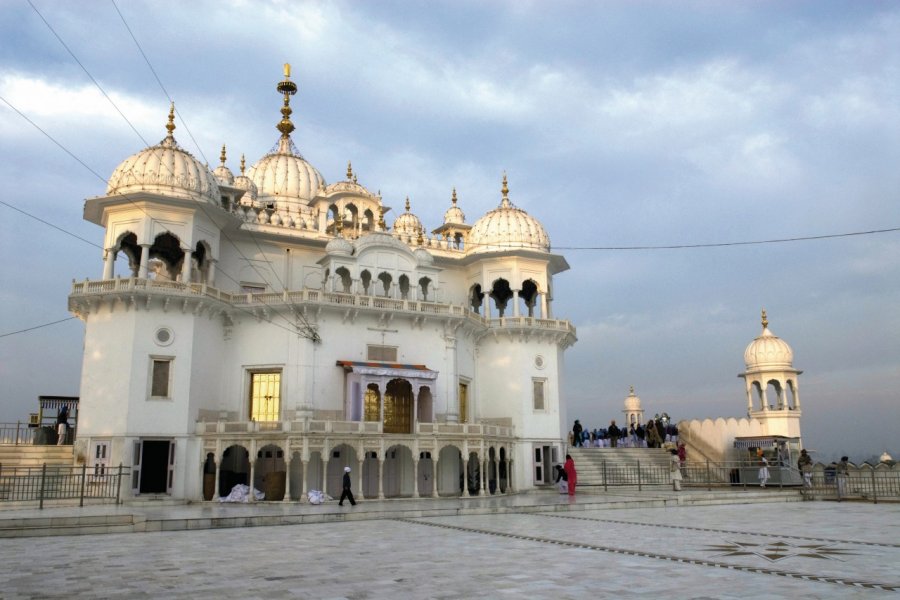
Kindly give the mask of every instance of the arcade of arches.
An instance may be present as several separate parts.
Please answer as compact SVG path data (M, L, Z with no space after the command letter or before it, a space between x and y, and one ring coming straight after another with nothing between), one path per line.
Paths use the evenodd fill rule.
M515 492L515 483L509 476L514 472L508 446L493 443L482 453L464 450L455 445L444 445L434 456L430 450L416 451L404 444L393 445L383 450L361 449L349 444L339 444L327 450L293 451L288 458L282 445L275 443L264 445L255 452L256 460L250 461L251 451L237 442L225 448L217 465L213 452L207 453L203 468L204 478L203 499L211 500L228 495L234 485L253 483L253 487L265 493L265 501L299 501L311 490L322 490L336 499L340 494L344 467L350 466L354 493L357 497L374 499L399 498L482 496Z

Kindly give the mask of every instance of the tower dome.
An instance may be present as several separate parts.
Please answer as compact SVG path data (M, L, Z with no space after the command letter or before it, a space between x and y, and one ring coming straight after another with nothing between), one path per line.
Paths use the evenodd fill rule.
M325 185L325 181L321 174L299 154L289 135L295 128L289 117L292 111L289 105L290 96L295 94L297 90L296 84L290 80L290 65L285 64L285 79L277 85L277 89L283 96L282 119L276 127L282 133L274 150L264 156L249 169L248 176L256 185L261 200L283 204L279 208L290 209L296 204L307 205L311 199L315 197L319 189ZM293 207L296 212L297 206Z
M452 206L445 212L444 219L444 224L465 224L465 215L461 209L457 205L457 196L456 189L453 187L452 198Z
M352 242L351 242L340 235L330 240L326 246L325 250L327 255L351 256L354 248Z
M219 203L219 192L216 178L206 166L178 145L172 133L174 128L174 102L170 108L167 126L168 135L158 144L147 148L123 161L114 171L108 181L107 195L123 194L139 192L150 192L188 199L215 203Z
M234 182L234 175L226 165L226 146L223 144L220 156L220 165L212 172L220 185L232 186Z
M639 397L635 395L633 386L631 386L629 396L625 399L624 403L624 407L626 411L641 411L641 401Z
M768 322L765 310L762 310L762 324L763 330L760 336L754 339L747 347L744 354L745 363L747 370L765 368L792 368L793 352L789 345L783 340L771 333L768 328Z
M487 213L476 222L469 233L467 248L469 253L499 252L513 250L526 249L548 252L550 247L549 237L542 225L525 211L513 205L508 198L507 178L504 173L502 191L503 197L499 207Z
M405 204L405 212L398 216L393 225L394 232L410 236L418 236L422 229L422 224L418 217L410 212L410 202L407 196Z
M240 170L241 174L235 177L232 185L236 188L244 190L244 194L242 200L246 203L253 203L256 201L258 194L258 189L254 181L245 175L245 158L243 154L241 157Z

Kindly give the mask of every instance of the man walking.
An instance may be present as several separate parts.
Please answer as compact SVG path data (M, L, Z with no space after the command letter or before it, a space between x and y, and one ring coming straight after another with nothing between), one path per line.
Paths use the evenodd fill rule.
M348 499L351 505L355 507L356 503L351 490L351 478L350 476L351 468L348 466L344 468L344 473L342 483L342 493L339 502L339 506L343 506L343 502L345 498Z

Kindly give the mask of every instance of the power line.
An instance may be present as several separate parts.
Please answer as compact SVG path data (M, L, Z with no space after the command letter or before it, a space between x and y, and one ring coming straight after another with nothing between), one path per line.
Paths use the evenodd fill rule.
M0 334L0 338L2 338L35 330L57 324L69 321L78 318L73 316L63 319L39 325L16 331L10 332L4 334Z
M0 199L0 203L18 212L38 221L63 233L93 246L102 250L102 246L90 241L60 227L43 219L10 204Z

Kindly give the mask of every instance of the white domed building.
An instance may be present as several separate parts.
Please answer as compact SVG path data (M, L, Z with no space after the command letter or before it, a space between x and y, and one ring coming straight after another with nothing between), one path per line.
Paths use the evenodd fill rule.
M761 422L767 434L800 438L800 423L801 411L798 386L798 377L803 372L793 368L793 352L788 343L770 332L766 311L762 310L762 333L747 346L744 355L746 370L740 376L745 380L748 416ZM774 397L769 396L768 389L773 391Z
M551 467L561 456L567 421L561 381L564 351L576 341L574 326L552 316L553 276L569 268L563 257L552 253L549 236L538 220L511 203L505 174L498 207L469 225L454 193L443 223L429 233L408 205L388 229L382 197L362 186L348 163L346 178L330 185L293 145L290 98L297 90L288 70L277 88L283 99L275 148L246 169L243 157L237 177L228 167L224 146L214 172L176 144L174 110L170 111L165 140L126 159L112 174L106 194L85 200L84 217L104 229L102 279L74 283L68 308L86 323L76 455L128 466L132 475L125 496L208 500L227 495L236 483L252 484L270 500L297 501L313 488L338 495L344 466L352 467L355 491L372 498L504 494L552 484Z

